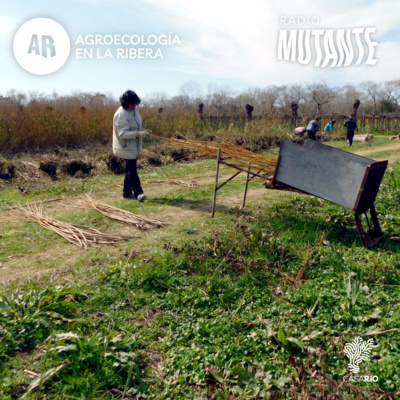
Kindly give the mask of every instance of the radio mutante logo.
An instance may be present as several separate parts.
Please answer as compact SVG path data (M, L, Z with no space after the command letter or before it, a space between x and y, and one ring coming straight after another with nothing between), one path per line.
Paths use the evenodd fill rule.
M280 24L288 27L293 25L302 29L283 29L279 30L277 57L279 61L287 61L296 62L303 65L313 64L316 67L344 67L352 65L375 65L377 61L374 57L375 55L375 48L380 44L370 38L376 31L376 27L363 27L332 29L316 29L320 21L319 16L305 17L306 16L288 17L282 16L280 19ZM311 29L304 29L305 25L314 27Z
M22 68L31 73L39 75L47 75L53 73L58 70L64 65L68 58L70 53L70 39L68 34L62 25L52 19L46 18L35 18L26 22L19 28L14 37L13 48L15 58Z

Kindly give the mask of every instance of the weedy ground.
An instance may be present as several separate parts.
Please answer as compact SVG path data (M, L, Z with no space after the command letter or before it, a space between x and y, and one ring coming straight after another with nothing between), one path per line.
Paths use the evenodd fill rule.
M149 199L143 203L121 201L122 177L103 173L54 181L47 177L31 182L26 193L17 189L22 183L17 180L3 186L0 196L1 213L0 242L0 399L254 399L386 399L399 397L400 322L400 169L395 160L400 145L379 139L375 143L355 145L352 150L374 159L378 155L392 160L377 198L376 205L385 240L378 246L366 251L358 238L351 211L320 199L285 190L266 190L261 180L251 180L246 207L240 210L245 180L237 177L218 192L216 218L210 219L215 160L201 160L141 169L140 174ZM41 227L21 219L12 207L18 203L45 199L46 212L53 217L105 231L135 235L136 239L116 245L82 250ZM169 223L166 228L145 233L76 206L74 198L90 191L104 202L144 215L155 217ZM358 336L375 341L369 358L361 363L359 375L349 373L344 346ZM377 382L348 381L350 376L378 376ZM194 188L183 188L170 183L176 179L197 183ZM227 178L235 172L223 168L222 175Z

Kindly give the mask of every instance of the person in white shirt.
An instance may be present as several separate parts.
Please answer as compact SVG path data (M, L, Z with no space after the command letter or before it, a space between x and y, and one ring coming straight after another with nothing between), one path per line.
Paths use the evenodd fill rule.
M122 199L129 200L137 200L142 201L147 197L143 192L137 170L137 159L140 155L143 149L143 136L148 135L151 131L144 130L142 126L142 117L137 107L141 101L137 94L131 90L127 90L120 98L120 106L114 115L113 122L113 153L117 156L125 159L126 165L126 169Z

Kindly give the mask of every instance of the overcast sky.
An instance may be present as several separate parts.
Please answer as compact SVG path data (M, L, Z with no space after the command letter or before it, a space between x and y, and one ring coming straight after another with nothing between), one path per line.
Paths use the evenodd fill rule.
M70 0L66 2L19 0L15 2L3 2L0 20L0 51L2 70L0 77L0 92L3 96L10 90L30 92L69 94L74 91L111 93L117 97L129 87L142 96L157 92L165 92L169 97L178 94L181 85L189 81L197 81L207 92L207 85L227 85L236 93L252 87L298 83L305 84L324 81L331 86L340 86L370 80L381 82L400 78L400 2L384 0L354 0L350 2L342 0L287 0L278 2L271 0L250 0L246 2L234 0L204 0L200 1L178 0ZM347 67L316 67L311 63L303 66L299 62L279 61L277 56L279 31L283 29L349 29L375 27L377 32L371 35L371 40L378 42L375 52L376 65L351 65ZM59 70L49 75L34 75L24 70L15 59L13 52L13 39L20 26L27 21L39 17L51 18L60 23L67 31L71 41L71 53L65 65ZM76 54L78 36L95 35L169 35L178 37L180 44L152 47L161 49L163 58L149 59L121 59L115 57L116 47L111 47L114 58L77 59ZM318 23L301 25L302 16ZM282 23L283 16L288 23L291 16L297 24L286 25ZM99 46L100 54L105 51L107 46ZM136 49L145 46L129 46Z

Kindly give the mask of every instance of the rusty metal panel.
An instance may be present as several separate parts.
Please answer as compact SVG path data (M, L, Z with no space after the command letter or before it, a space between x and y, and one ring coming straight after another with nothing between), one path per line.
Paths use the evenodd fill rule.
M363 214L366 210L370 209L374 202L380 186L382 180L388 164L388 161L375 162L368 167L366 173L365 180L360 190L359 198L353 210L358 214Z
M281 145L278 163L275 173L274 180L307 193L333 202L356 211L358 205L369 208L373 203L385 170L387 163L377 168L368 181L368 173L372 165L378 163L373 160L307 139L303 146L285 140ZM365 187L369 187L368 191L363 194Z

